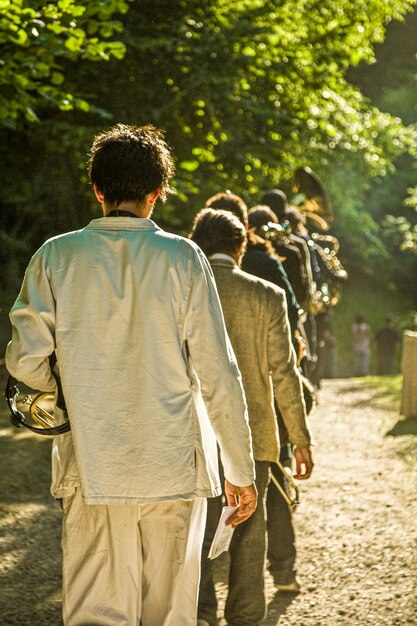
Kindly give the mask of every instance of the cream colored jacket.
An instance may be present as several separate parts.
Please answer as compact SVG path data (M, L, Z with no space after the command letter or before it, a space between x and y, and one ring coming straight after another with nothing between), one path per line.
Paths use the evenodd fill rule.
M56 387L50 371L48 356L56 350L64 395L71 424L71 432L54 438L52 460L52 494L56 497L69 496L79 484L89 504L138 503L171 499L219 495L220 487L217 471L216 438L220 447L226 476L235 485L246 486L255 479L246 404L239 371L225 328L221 309L210 266L200 249L190 241L164 232L152 220L126 217L108 217L94 220L84 229L53 238L44 244L33 257L27 269L21 291L10 315L13 328L12 340L7 347L6 362L10 374L35 389L52 390Z
M237 267L232 258L222 254L213 256L209 259L213 270L222 305L226 325L242 376L248 405L249 419L253 440L254 459L261 461L279 461L279 438L276 413L274 407L274 391L292 445L306 448L312 443L306 420L306 413L300 377L296 365L296 356L291 342L285 294L283 290L269 282L242 271Z

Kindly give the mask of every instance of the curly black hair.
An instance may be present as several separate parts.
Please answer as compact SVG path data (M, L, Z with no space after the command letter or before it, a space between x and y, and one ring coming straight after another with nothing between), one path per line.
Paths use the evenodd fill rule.
M109 130L95 137L88 159L88 169L91 185L95 184L104 197L105 202L111 206L116 206L124 201L143 202L148 194L160 188L160 198L165 201L168 193L174 193L169 183L174 173L174 164L170 149L164 140L164 132L151 125L137 126L118 124Z

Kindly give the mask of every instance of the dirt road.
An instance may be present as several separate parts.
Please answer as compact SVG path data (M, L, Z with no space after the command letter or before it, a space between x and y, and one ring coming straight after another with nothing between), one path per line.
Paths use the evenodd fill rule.
M310 421L315 441L315 476L307 483L301 484L301 503L295 517L298 542L298 569L302 592L298 595L275 594L271 579L267 577L268 616L264 626L370 626L417 625L417 432L414 420L398 424L398 407L386 395L367 386L364 381L347 379L325 381L319 397L320 403ZM2 408L0 428L0 625L60 626L60 510L48 497L49 473L49 442L11 429L7 421L7 411ZM218 577L217 588L221 606L226 590L226 558L217 562Z

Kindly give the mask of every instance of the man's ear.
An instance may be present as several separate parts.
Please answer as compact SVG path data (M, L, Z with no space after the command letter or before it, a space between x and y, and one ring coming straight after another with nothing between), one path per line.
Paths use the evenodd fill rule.
M148 201L152 204L154 204L160 195L161 191L160 188L158 188L152 192L151 191L148 195Z
M102 204L104 201L104 197L102 193L97 186L96 182L95 184L94 182L93 187L97 200Z

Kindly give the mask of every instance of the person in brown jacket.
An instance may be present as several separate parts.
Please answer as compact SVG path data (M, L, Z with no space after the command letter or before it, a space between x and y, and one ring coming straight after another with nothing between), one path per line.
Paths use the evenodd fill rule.
M291 341L284 291L271 283L242 271L238 267L246 246L246 231L242 224L230 211L203 209L196 217L191 238L198 244L209 259L216 281L227 329L241 373L248 406L249 422L252 434L258 494L258 508L253 517L235 531L230 548L229 590L225 608L225 617L229 626L256 626L262 622L266 613L266 605L264 585L266 516L265 503L270 474L270 464L279 460L279 437L273 399L275 393L294 451L297 479L308 479L312 471L311 438L306 422L306 413L301 383L296 364L296 356ZM217 606L210 562L207 556L220 513L221 498L210 503L203 552L198 615L200 626L217 624Z

